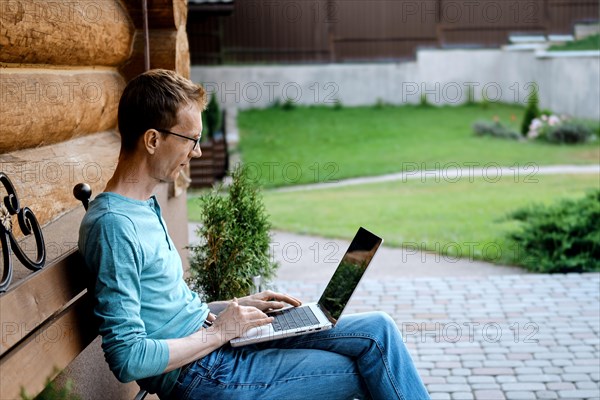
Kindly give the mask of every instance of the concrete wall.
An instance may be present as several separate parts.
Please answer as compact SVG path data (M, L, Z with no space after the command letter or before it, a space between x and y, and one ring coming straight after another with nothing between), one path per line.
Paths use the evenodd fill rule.
M483 93L490 101L515 102L524 102L536 83L539 87L540 107L582 118L600 119L600 57L597 52L568 58L541 56L533 51L509 51L494 49L475 50L423 50L418 52L416 61L403 63L303 65L293 66L193 66L191 76L193 81L203 83L209 92L216 92L221 103L227 107L235 106L243 109L253 107L265 107L277 100L290 99L300 104L333 104L336 99L349 106L370 105L380 101L394 104L419 103L421 96L426 95L429 102L438 105L463 103L468 97L468 88L473 87L476 100L481 100Z

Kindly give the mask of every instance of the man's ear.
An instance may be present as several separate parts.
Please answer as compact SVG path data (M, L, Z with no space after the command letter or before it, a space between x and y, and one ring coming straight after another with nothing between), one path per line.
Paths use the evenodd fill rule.
M159 144L160 140L160 134L157 130L153 129L148 129L143 136L143 143L146 150L150 154L154 154Z

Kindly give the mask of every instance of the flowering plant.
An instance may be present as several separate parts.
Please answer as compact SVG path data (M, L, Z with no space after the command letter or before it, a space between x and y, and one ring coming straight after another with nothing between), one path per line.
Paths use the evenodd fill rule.
M489 136L507 139L520 140L522 139L521 135L510 126L503 124L500 119L497 115L492 118L492 122L484 120L479 120L474 123L472 127L475 134L479 136ZM516 116L514 120L511 115L511 121L515 122Z
M527 138L530 139L542 138L549 132L551 128L556 127L560 125L569 120L568 116L558 116L553 114L549 115L543 114L538 118L534 118L529 126L529 130L527 134Z

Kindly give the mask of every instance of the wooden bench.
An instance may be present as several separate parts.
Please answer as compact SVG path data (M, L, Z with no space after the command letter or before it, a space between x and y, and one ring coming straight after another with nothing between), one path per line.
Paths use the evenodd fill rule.
M28 396L35 396L85 349L98 335L98 328L92 313L93 299L87 289L89 279L76 246L44 267L45 250L41 231L33 213L29 213L29 223L37 244L41 244L41 253L38 245L37 270L10 286L12 271L10 253L14 253L25 264L30 261L23 253L8 226L0 227L4 265L0 298L0 322L1 330L0 353L0 399L19 399L22 393ZM14 194L18 210L10 206L10 201L6 200L11 194L7 187L9 194L3 201L3 221L8 221L7 210L13 215L26 214L24 208L20 208ZM86 206L92 191L84 191L78 184L76 195ZM4 174L0 173L1 183L11 182ZM135 400L142 400L147 393L140 391Z

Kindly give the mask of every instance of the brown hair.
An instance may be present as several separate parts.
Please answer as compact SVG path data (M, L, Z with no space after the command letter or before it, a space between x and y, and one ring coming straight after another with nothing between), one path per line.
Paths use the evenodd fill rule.
M169 129L177 124L177 113L183 107L190 104L197 104L201 111L205 109L207 102L206 93L203 87L192 82L173 71L160 69L154 69L146 72L136 77L127 84L120 99L118 111L118 125L121 137L121 144L122 150L130 151L134 149L138 140L149 129Z

